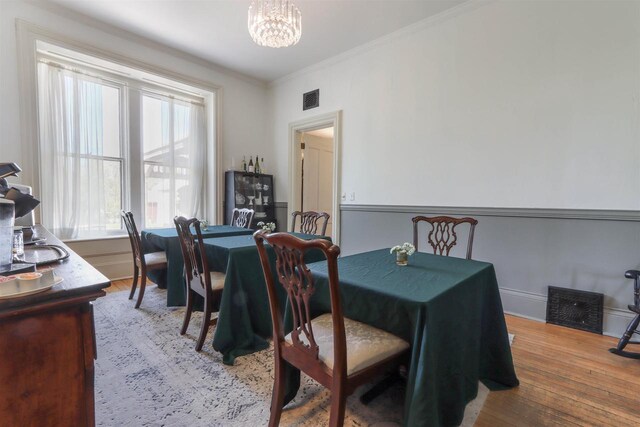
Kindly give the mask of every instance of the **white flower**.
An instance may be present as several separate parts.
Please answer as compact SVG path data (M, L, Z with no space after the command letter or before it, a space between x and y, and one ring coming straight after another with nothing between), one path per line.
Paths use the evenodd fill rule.
M275 231L276 227L275 223L271 222L265 224L263 221L261 221L257 223L257 226L261 228L264 231L272 232Z
M415 252L415 246L408 242L406 242L401 245L397 245L391 248L390 253L400 252L401 253L405 253L409 256L413 255Z

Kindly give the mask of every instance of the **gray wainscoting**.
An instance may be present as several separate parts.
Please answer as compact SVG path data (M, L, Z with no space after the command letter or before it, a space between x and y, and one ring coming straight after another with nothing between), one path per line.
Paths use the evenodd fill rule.
M610 211L543 209L454 208L434 207L354 205L341 205L341 248L344 255L385 247L412 240L411 218L416 215L433 215L472 216L479 220L474 239L473 259L492 262L496 269L505 312L544 321L546 314L547 287L551 285L603 293L605 297L604 329L606 334L620 336L632 316L625 306L632 303L632 282L624 277L624 270L640 267L640 211ZM467 236L463 233L460 237L460 246L465 246ZM463 247L459 247L454 256L464 256Z
M288 222L288 214L287 209L288 205L287 202L275 202L275 212L277 223L277 231L286 231Z

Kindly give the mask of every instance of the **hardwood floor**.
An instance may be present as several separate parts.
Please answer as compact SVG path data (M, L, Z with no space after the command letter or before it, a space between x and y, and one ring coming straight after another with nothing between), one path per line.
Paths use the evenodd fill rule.
M608 349L616 345L617 339L533 321L513 316L506 316L509 332L515 334L512 351L520 386L512 390L490 393L475 426L505 426L636 426L640 425L640 360L626 359L609 353Z
M481 427L522 426L640 426L640 360L626 359L609 353L608 349L615 346L617 339L547 324L512 316L506 316L509 332L515 334L512 350L517 373L521 384L517 389L490 393L475 426ZM113 281L107 292L130 291L130 280Z
M130 291L131 287L131 284L132 280L130 279L127 279L123 280L116 280L111 282L111 286L105 290L108 293L123 291ZM154 286L156 285L148 281L146 286Z

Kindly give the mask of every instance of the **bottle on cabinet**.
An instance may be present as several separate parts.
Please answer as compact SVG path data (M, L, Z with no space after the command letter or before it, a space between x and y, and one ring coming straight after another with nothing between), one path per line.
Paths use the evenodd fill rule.
M248 168L248 172L250 173L254 173L254 165L252 157L251 156L249 161Z
M261 168L258 156L256 156L255 169L255 173L259 174L260 172L261 174Z
M245 172L247 172L247 169L246 156L243 156L243 158L241 166L241 170Z
M264 160L264 158L261 158L260 162L260 166L261 172L262 174L266 174L266 170Z

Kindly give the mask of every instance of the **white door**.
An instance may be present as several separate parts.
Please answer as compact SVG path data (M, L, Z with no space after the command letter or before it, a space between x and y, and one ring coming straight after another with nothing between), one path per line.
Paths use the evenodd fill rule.
M333 193L333 139L307 133L303 134L304 150L304 162L302 202L301 210L306 211L312 210L314 211L332 213L334 196ZM330 218L325 235L332 236L332 218Z

